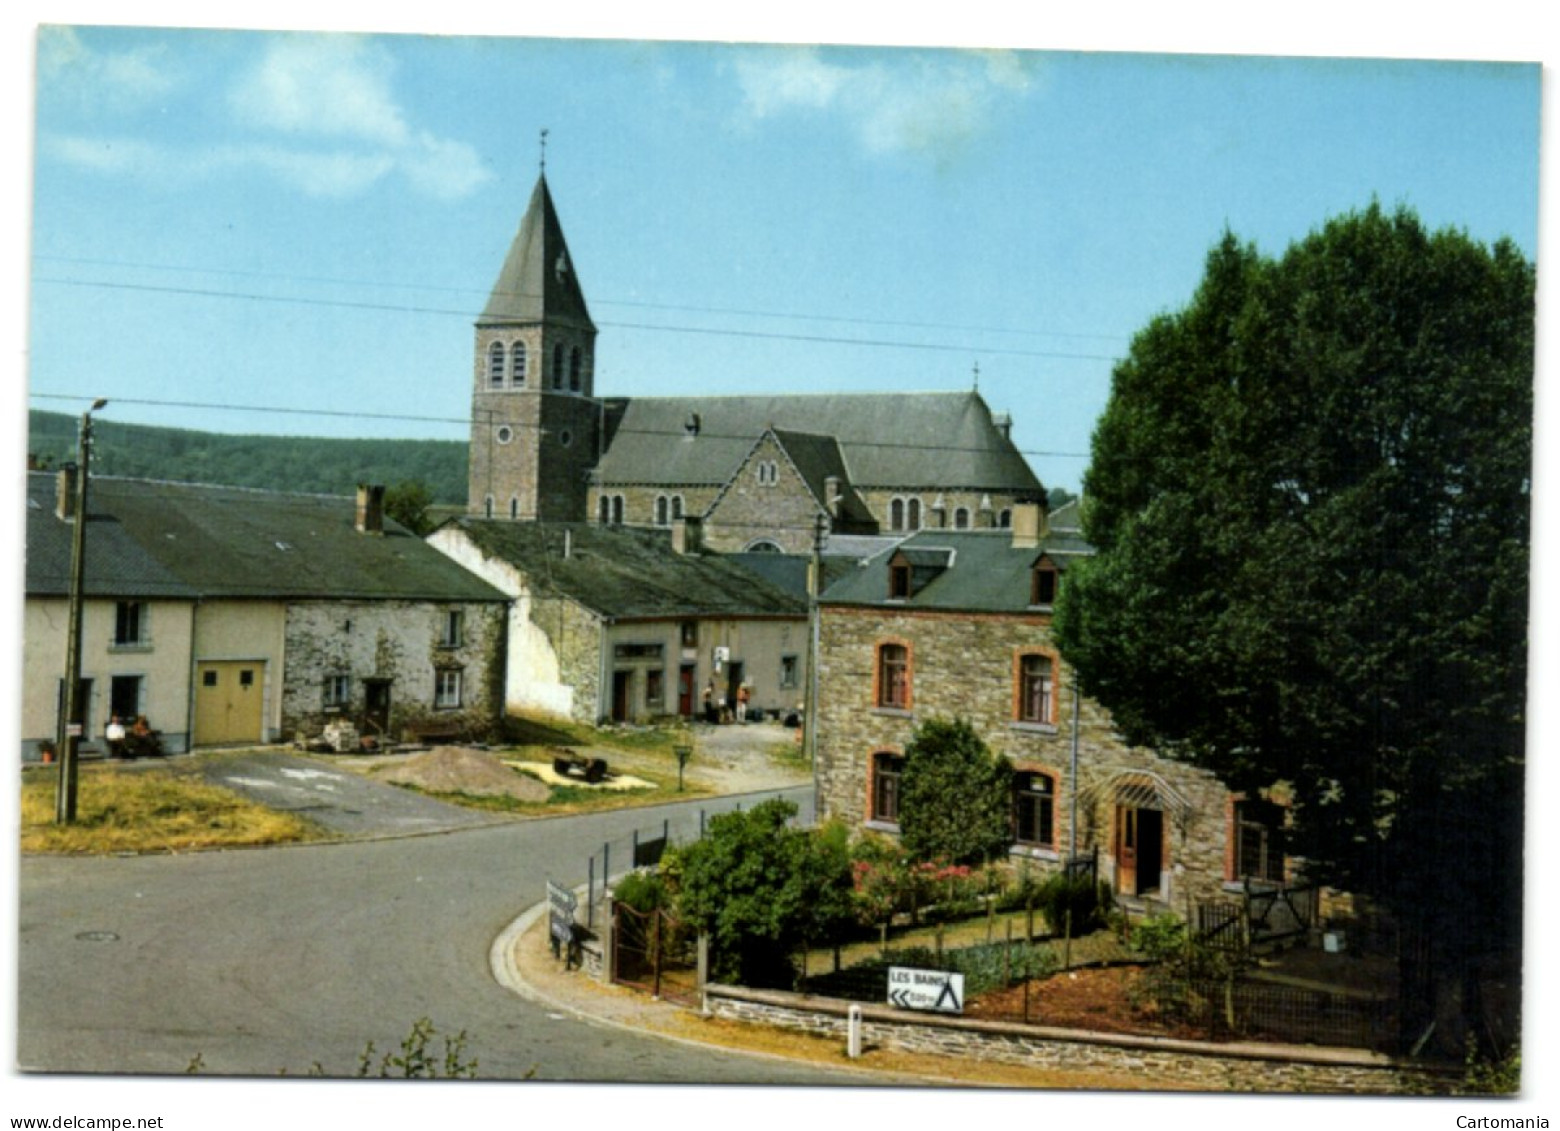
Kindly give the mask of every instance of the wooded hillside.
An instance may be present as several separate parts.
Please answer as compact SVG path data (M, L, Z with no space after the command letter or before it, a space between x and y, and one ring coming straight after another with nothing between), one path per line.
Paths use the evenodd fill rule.
M419 480L429 487L434 503L464 503L467 491L467 443L460 441L368 440L225 434L119 423L98 417L94 424L93 470L96 474L262 488L295 492L350 495L361 482L391 485ZM78 419L69 415L34 411L29 413L29 455L47 467L76 459Z

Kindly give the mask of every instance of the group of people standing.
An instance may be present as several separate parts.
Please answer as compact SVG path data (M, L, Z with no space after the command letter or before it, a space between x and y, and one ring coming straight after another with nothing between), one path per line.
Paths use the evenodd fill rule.
M713 675L703 691L703 710L704 720L712 725L727 722L745 723L751 693L748 685L744 683L738 686L733 703L719 689Z

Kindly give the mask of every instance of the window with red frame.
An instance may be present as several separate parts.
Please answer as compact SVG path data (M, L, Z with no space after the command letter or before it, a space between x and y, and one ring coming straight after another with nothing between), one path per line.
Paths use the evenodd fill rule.
M870 818L875 821L898 824L899 816L900 788L905 759L901 756L889 753L878 753L872 756L872 793Z
M1019 680L1018 713L1019 721L1033 723L1050 724L1056 722L1055 665L1052 656L1035 653L1020 657Z
M889 643L878 646L878 683L877 706L885 708L907 709L909 705L909 659L908 648L900 644Z

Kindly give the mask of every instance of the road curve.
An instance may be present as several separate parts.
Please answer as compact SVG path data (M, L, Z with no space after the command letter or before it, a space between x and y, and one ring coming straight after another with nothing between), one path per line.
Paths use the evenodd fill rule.
M589 1024L518 996L495 982L489 963L489 946L520 910L542 899L545 878L583 884L589 855L607 841L670 821L674 836L693 836L700 814L732 807L739 799L725 799L516 823L422 837L271 849L120 858L25 857L20 868L17 1060L24 1072L179 1075L197 1058L206 1074L242 1076L300 1075L317 1067L332 1076L353 1076L367 1041L380 1050L394 1049L416 1018L430 1017L440 1033L464 1032L482 1078L577 1081L787 1084L863 1083L859 1075L711 1050ZM811 786L784 792L810 808Z

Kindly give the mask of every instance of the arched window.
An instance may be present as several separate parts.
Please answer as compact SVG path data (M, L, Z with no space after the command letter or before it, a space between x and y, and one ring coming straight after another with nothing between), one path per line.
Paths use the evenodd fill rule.
M909 649L906 645L891 642L879 645L876 668L876 707L908 711L911 701L911 675Z
M970 525L970 512L968 508L962 506L955 509L954 516L954 529L968 529Z
M575 347L570 351L569 364L569 387L571 391L580 392L582 369L582 354L579 347Z
M905 761L904 756L888 752L878 752L872 755L871 766L871 792L869 818L873 821L897 825L899 818L900 788Z
M1052 848L1056 846L1055 814L1056 782L1051 775L1039 772L1021 772L1014 775L1013 781L1014 801L1014 839L1016 843L1033 847Z
M904 530L904 503L902 499L896 498L891 501L890 508L890 529L894 531Z
M744 547L744 552L751 553L779 553L783 552L781 547L773 541L768 539L758 539Z
M598 523L605 525L609 523L610 519L610 497L601 494L598 498Z
M504 383L504 348L502 343L494 341L490 346L488 354L488 377L491 388L502 388Z
M525 386L527 375L527 352L525 344L517 341L511 347L511 379L514 387L521 388Z
M912 531L921 530L921 501L917 498L910 498L907 505L907 528Z
M673 522L680 520L684 517L684 501L681 495L673 495L670 500L671 512L670 518Z
M561 390L563 385L565 366L565 350L563 344L559 343L554 347L553 360L552 386L553 390Z
M1010 508L1004 508L999 512L998 519L998 526L1002 529L1007 529L1011 527L1012 513Z
M657 496L655 501L654 520L656 525L664 526L669 524L669 500L665 494Z
M509 504L509 516L512 521L519 518L519 501L517 497L512 497Z
M492 519L494 512L494 499L492 495L487 495L484 501L484 517L488 519Z
M624 497L621 495L613 495L611 501L611 523L621 525L624 520Z

